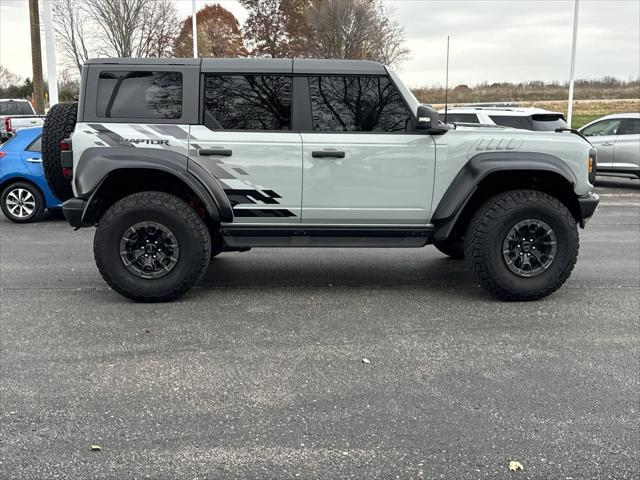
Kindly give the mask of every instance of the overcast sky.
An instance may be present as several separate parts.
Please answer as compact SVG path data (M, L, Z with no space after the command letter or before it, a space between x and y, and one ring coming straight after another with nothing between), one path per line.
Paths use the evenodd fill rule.
M416 0L384 0L394 11L394 17L405 29L407 43L411 57L396 69L410 86L444 84L445 68L446 36L451 35L450 84L474 84L485 81L568 80L574 0L466 0L462 1ZM577 78L594 78L609 75L624 79L640 77L640 0L580 0L580 7L576 74ZM29 23L27 0L0 0L0 63L22 76L31 76ZM235 0L220 0L221 5L233 12L242 24L247 14ZM174 0L181 19L190 14L191 0ZM198 0L199 8L208 2Z

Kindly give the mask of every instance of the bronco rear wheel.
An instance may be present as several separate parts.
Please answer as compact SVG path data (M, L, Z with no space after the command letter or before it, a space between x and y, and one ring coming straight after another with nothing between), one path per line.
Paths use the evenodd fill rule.
M105 280L115 291L126 297L139 302L156 302L172 300L185 292L200 279L205 272L211 256L211 241L208 229L196 212L182 199L163 192L141 192L126 197L111 206L99 221L94 240L94 255L98 269Z
M530 190L515 190L502 193L487 201L474 215L469 225L465 239L465 257L469 266L485 289L496 296L506 300L522 301L540 299L560 288L570 275L576 262L579 248L579 240L576 221L565 205L556 198L546 193Z

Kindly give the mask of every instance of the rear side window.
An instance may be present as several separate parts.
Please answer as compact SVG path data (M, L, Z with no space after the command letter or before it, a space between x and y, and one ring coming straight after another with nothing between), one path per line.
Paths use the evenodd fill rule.
M237 75L233 76L217 75L207 75L205 79L204 104L204 125L211 129L260 130L291 130L292 77L281 75Z
M533 130L540 131L554 131L560 128L568 128L568 125L562 116L563 115L538 114L532 115Z
M446 116L447 118L447 122L454 123L471 123L478 124L479 120L476 114L464 113L454 113L448 112ZM445 120L445 114L440 112L439 117L442 122L446 121Z
M41 152L41 136L38 136L27 148L26 150L32 152Z
M25 101L2 101L0 104L0 115L34 115L35 113L33 109L29 103Z
M318 76L309 78L313 125L314 131L329 132L405 132L412 119L411 113L393 84L387 77L356 77Z
M624 119L622 129L621 135L636 135L640 134L640 118L632 118L630 119Z
M114 72L104 71L99 74L96 113L98 117L107 118L177 119L182 116L183 78L181 72L139 71L120 71Z
M508 116L490 115L490 117L496 125L510 127L519 129L523 129L532 130L532 126L530 118L525 116Z
M620 126L622 121L619 119L612 119L608 120L604 120L600 122L593 124L586 128L582 131L583 135L588 136L598 136L617 135L620 130Z

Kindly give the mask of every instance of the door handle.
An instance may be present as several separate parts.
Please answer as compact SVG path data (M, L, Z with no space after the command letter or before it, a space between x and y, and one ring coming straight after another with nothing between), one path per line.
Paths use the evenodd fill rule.
M32 163L42 163L42 159L40 158L27 158L26 161Z
M606 143L601 143L600 146L613 146L614 144L610 142L604 142Z
M216 155L223 156L232 156L232 150L230 149L199 149L197 153L201 156L212 156Z
M315 158L344 158L345 156L345 152L343 151L331 150L323 150L321 151L312 151L312 157Z

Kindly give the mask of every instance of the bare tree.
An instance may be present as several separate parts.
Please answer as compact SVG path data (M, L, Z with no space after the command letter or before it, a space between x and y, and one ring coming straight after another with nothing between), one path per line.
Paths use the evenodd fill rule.
M0 65L0 89L6 89L11 86L15 86L21 83L23 81L19 75L12 72L6 67Z
M404 31L392 18L391 12L382 4L381 0L310 0L310 5L306 16L309 27L308 33L309 39L313 46L312 55L325 58L367 59L389 64L397 63L406 57L408 50L404 46Z
M141 30L139 46L137 52L137 56L144 57L166 57L172 54L174 40L179 30L179 23L176 16L176 12L173 3L168 0L145 0L149 5L145 10L145 15L147 19L141 26Z
M370 31L369 38L369 43L370 57L386 65L394 65L406 60L410 51L405 45L405 34L404 30L398 23L393 20L393 12L388 8L379 3L376 23Z
M170 0L84 0L84 8L88 16L97 27L98 39L106 45L109 53L119 57L134 57L163 56L169 53L178 25L174 6Z
M86 11L82 7L82 3L78 0L55 0L53 6L54 21L57 38L59 44L62 48L68 60L81 72L82 66L90 57L96 54L96 52L90 52L88 45L93 43L88 35L89 29L85 28L88 23Z

